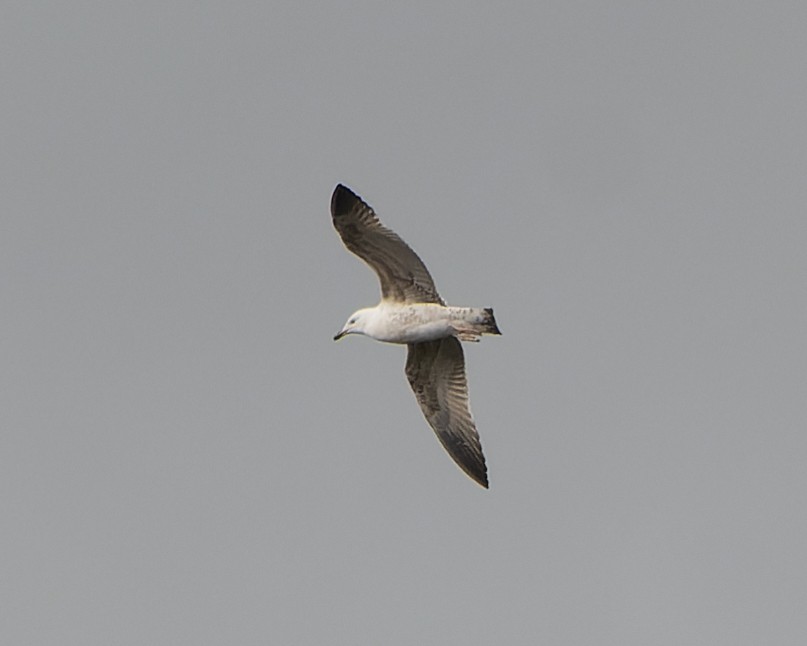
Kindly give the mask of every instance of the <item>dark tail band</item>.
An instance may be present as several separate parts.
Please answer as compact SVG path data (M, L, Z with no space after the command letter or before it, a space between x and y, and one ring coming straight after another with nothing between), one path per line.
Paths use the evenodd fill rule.
M485 318L483 324L485 327L485 331L490 334L501 335L501 331L499 329L495 319L493 309L491 308L484 308Z

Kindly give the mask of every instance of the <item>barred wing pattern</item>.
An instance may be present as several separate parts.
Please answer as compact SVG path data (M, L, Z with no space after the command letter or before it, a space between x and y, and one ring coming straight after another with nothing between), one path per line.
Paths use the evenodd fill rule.
M408 345L408 356L406 366L406 375L425 416L441 443L460 468L475 481L484 487L488 488L487 469L478 434L470 411L463 353L460 342L455 337L447 337L439 340Z
M379 277L383 299L391 301L444 304L438 293L433 280L424 264L414 251L395 233L381 224L372 208L348 188L339 184L332 195L331 208L333 223L343 242L348 249L367 263Z

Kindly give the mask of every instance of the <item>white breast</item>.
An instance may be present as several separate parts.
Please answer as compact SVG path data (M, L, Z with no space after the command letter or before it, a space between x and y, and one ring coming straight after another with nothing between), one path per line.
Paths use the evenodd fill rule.
M367 328L368 335L379 341L404 344L430 341L449 336L452 331L449 324L450 320L448 308L434 304L403 304L391 303L378 306L374 312L372 324Z

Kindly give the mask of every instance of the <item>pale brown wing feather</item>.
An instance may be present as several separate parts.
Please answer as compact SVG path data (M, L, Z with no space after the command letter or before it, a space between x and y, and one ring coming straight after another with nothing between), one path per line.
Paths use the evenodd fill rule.
M460 342L453 336L434 341L408 345L408 356L406 366L406 375L425 416L441 443L460 468L483 487L488 487L487 470L479 438L469 406L463 351Z
M379 277L383 300L444 304L438 293L433 280L424 264L414 251L395 233L381 224L372 208L348 188L340 184L336 187L332 196L331 207L333 223L346 247L369 265Z

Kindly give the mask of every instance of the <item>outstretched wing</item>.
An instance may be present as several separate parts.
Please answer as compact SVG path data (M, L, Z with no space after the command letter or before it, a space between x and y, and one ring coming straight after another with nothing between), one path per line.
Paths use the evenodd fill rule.
M444 304L437 291L433 279L417 254L395 233L381 224L371 207L348 188L340 184L334 190L331 202L331 212L334 225L346 247L369 265L378 275L381 285L382 299L390 301Z
M447 337L439 340L408 345L408 356L406 366L406 375L424 414L443 446L461 469L483 487L488 488L487 469L478 434L470 411L463 353L460 342L455 337Z

